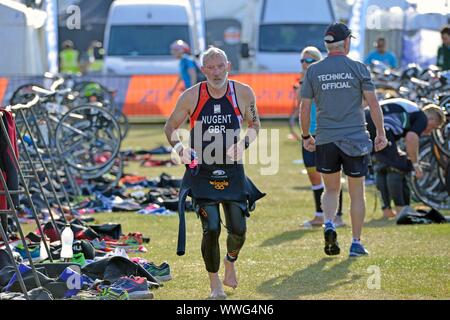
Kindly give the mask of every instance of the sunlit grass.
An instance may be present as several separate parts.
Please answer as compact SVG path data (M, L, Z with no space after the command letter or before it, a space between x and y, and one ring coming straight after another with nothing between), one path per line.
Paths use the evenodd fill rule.
M375 211L374 187L367 187L367 206L366 225L363 231L363 242L371 253L369 257L354 259L347 258L351 237L351 229L347 227L338 230L341 253L338 257L330 258L323 253L323 235L321 229L303 230L298 226L311 217L314 210L313 198L306 175L301 173L303 166L292 162L300 157L299 143L287 139L288 129L283 122L264 122L262 127L280 130L280 171L274 176L262 176L257 165L247 166L247 173L261 190L268 195L257 204L257 209L247 221L248 229L247 239L237 263L239 286L237 290L225 289L230 299L450 299L450 225L395 226L395 222L381 219L379 200ZM186 255L180 258L176 254L178 216L159 217L155 216L142 216L135 213L106 213L95 215L99 223L113 222L121 223L124 232L138 231L151 238L148 253L138 255L157 263L168 261L173 271L173 280L168 282L155 293L157 299L204 299L208 297L209 286L200 251L201 225L194 213L187 213L187 240ZM134 125L122 148L139 148L147 149L166 144L161 125ZM154 177L164 172L180 177L184 171L181 166L173 168L143 168L132 162L125 172ZM379 289L373 287L373 272L377 267L380 272ZM349 224L349 208L348 195L345 195L344 205L345 221ZM224 255L226 233L222 228L221 247Z

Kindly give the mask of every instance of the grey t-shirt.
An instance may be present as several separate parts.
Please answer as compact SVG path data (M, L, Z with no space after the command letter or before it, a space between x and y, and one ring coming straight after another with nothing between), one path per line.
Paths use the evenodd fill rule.
M344 55L331 55L326 58L318 62L311 65L306 72L301 90L301 98L314 99L316 103L317 113L316 145L320 145L338 141L346 137L358 135L359 131L363 135L367 136L364 110L362 104L363 91L374 91L375 89L369 71L365 65L357 61L351 59Z

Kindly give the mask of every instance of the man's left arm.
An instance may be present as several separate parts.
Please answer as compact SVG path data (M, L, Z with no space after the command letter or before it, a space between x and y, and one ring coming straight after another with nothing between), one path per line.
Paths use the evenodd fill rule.
M253 91L250 87L247 87L246 99L244 107L245 107L243 118L244 122L247 122L247 126L248 126L245 138L244 139L244 147L247 148L252 142L256 140L258 134L261 126L260 119L256 104L256 99L255 95Z
M406 134L405 138L406 146L406 150L407 156L412 163L414 170L415 177L419 179L423 177L423 173L421 168L418 162L419 142L419 136L416 132L412 131L410 131Z
M419 137L416 132L410 131L406 134L405 138L406 146L406 152L408 157L415 167L417 166L418 160L419 141Z
M247 123L247 129L245 137L236 144L235 144L228 149L227 153L230 158L236 160L241 160L244 150L248 148L257 138L261 125L259 116L256 104L256 98L254 93L252 89L248 86L240 85L240 87L237 91L238 95L238 101L240 101L240 105L244 107L244 110L241 110L243 117L243 121Z
M190 61L187 71L190 79L190 86L194 86L197 82L197 76L195 63L194 61Z

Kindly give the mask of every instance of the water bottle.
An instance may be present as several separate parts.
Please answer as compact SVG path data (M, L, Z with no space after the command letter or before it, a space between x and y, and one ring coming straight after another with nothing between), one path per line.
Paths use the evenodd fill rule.
M60 257L62 259L71 259L73 256L73 249L72 247L74 239L74 235L72 230L71 229L70 224L67 223L65 228L61 235L61 239L62 247Z

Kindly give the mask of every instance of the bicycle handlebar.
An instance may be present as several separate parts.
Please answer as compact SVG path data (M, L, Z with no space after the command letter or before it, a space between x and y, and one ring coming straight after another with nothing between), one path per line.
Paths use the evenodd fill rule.
M61 77L60 77L55 81L54 81L50 87L51 92L52 91L56 91L58 87L64 83L65 81L65 79Z
M18 104L7 106L6 105L5 110L9 111L21 109L27 109L32 107L38 103L40 99L40 97L36 94L33 99L25 104Z
M43 95L38 97L41 99L41 102L46 102L48 99L53 97L58 94L65 95L71 92L72 91L70 88L66 88L61 90L58 90L54 91L46 89L36 86L32 86L32 91L38 94L42 94Z

